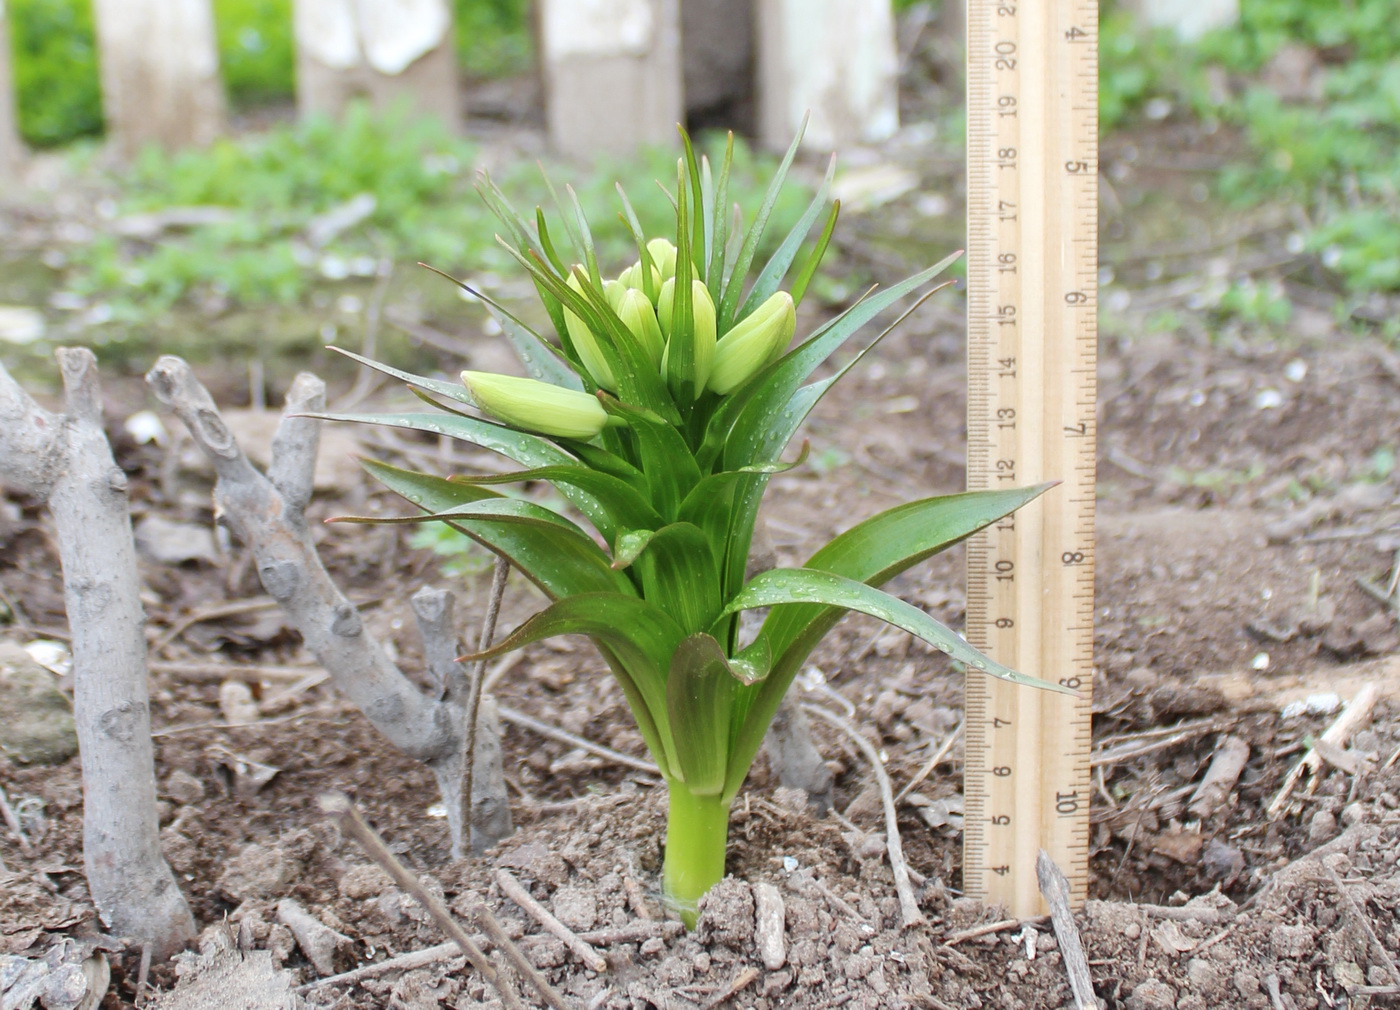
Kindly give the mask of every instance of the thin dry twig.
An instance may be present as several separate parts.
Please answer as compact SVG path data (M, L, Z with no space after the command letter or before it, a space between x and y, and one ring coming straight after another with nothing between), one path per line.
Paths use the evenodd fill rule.
M747 967L738 973L726 988L702 1006L704 1010L714 1010L732 998L757 979L760 973L757 968Z
M1187 742L1199 736L1225 728L1220 720L1212 718L1155 729L1139 734L1118 738L1117 742L1105 741L1091 756L1091 767L1111 765L1133 760Z
M0 812L3 816L5 822L17 840L21 853L27 858L33 855L33 851L31 843L23 829L22 823L17 813L12 806L4 789L0 785Z
M1386 966L1390 974L1390 985L1400 984L1400 969L1375 931L1369 916L1349 892L1345 883L1334 870L1320 859L1317 863L1341 899L1349 918L1353 919L1360 927L1365 934L1376 955Z
M452 916L442 899L431 893L416 876L395 857L345 794L333 792L324 794L318 800L321 810L335 819L342 832L355 840L376 863L425 908L443 931L450 937L481 975L501 996L503 1003L509 1008L523 1010L523 1005L513 988L504 982L496 967ZM558 995L533 969L525 976L556 1010L568 1010Z
M279 665L243 665L209 662L152 661L149 665L151 673L167 674L196 682L234 680L253 682L261 681L295 683L307 677L322 672L320 667Z
M504 894L535 919L542 927L555 936L591 970L600 974L607 970L606 960L530 895L526 890L507 870L499 868L495 871L494 879Z
M270 597L256 597L248 599L238 600L203 608L187 615L171 625L151 647L152 654L158 654L192 626L207 621L248 614L278 606L278 602Z
M1352 734L1366 722L1379 696L1378 685L1374 682L1368 682L1360 688L1351 701L1319 739L1325 744L1340 748L1344 746ZM1266 815L1271 819L1278 817L1286 807L1290 798L1304 775L1312 775L1312 787L1315 788L1323 760L1321 754L1313 747L1290 771L1278 793L1266 808Z
M961 721L946 737L935 752L925 763L912 778L894 797L895 803L899 803L931 774L935 767L945 759L962 734L963 724Z
M502 719L521 728L527 729L547 738L562 742L613 762L651 775L660 775L660 769L651 762L625 754L534 718L520 711L502 705L497 708Z
M472 822L472 804L478 722L486 662L483 658L473 664L468 678L461 760L462 764L462 783L460 797L462 823L469 826ZM510 565L504 558L496 558L488 602L478 642L478 652L484 652L490 647L494 635Z
M1050 908L1050 915L1075 1002L1076 1010L1099 1010L1099 1002L1096 996L1079 932L1070 907L1070 891L1068 882L1063 873L1043 848L1038 854L1036 869L1040 890Z
M296 991L303 993L313 989L342 984L353 984L365 979L397 971L405 971L464 956L456 941L448 942L356 967L339 974L311 981L298 986ZM591 945L609 946L621 943L637 943L656 937L674 937L685 929L678 921L654 921L634 922L621 927L579 933L580 938ZM523 937L518 946L527 949L547 939L544 934ZM480 946L490 941L486 935L471 937Z
M897 812L892 787L877 750L849 721L825 708L814 705L803 705L804 709L828 722L850 738L870 763L881 795L885 820L887 849L901 911L902 926L908 927L925 921L914 894L908 867L905 861L897 821Z
M943 946L954 946L972 939L996 933L1012 930L1028 925L1041 925L1050 917L1043 915L1034 917L998 920L952 933L947 935L943 942Z
M1202 820L1211 816L1224 802L1237 783L1249 758L1250 750L1249 744L1239 737L1227 734L1218 738L1214 755L1209 766L1188 802L1188 809L1192 816Z

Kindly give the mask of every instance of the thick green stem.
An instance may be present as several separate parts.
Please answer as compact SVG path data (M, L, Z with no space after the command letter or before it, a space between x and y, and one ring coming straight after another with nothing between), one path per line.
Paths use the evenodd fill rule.
M679 780L668 780L669 810L663 873L663 889L667 902L672 906L688 929L695 928L698 899L723 877L727 837L730 802L718 796L696 796Z

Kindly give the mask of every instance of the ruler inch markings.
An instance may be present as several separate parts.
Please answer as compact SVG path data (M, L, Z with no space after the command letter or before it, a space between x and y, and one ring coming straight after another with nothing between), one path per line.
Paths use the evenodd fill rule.
M985 489L1056 480L1063 482L1019 514L968 541L967 638L1001 662L1026 673L1076 688L1082 693L1073 699L1015 686L970 671L967 683L963 890L1020 917L1043 913L1034 866L1039 849L1047 849L1071 882L1072 898L1082 903L1087 883L1090 709L1093 645L1094 500L1097 325L1097 0L967 0L968 356L968 488Z

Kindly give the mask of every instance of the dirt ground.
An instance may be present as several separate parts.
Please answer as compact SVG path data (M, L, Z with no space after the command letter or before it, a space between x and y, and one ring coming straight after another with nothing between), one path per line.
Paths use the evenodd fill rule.
M1181 296L1184 321L1170 329L1145 322L1176 274L1242 269L1284 237L1275 222L1224 219L1186 195L1204 176L1168 163L1182 138L1166 132L1105 148L1104 335L1102 346L1091 901L1077 918L1097 995L1111 1008L1333 1008L1400 1004L1400 730L1395 723L1400 667L1396 612L1360 584L1386 585L1399 544L1394 457L1400 424L1400 354L1331 326L1324 311L1299 314L1287 335L1217 325ZM279 899L292 898L340 935L331 966L341 972L442 943L437 927L316 810L315 796L332 787L352 794L387 841L464 918L481 898L573 1006L590 1008L1073 1007L1061 951L1047 920L1002 924L1000 912L960 898L961 743L901 805L899 826L927 924L901 930L874 779L860 751L822 725L816 738L837 776L836 815L816 818L758 762L733 814L727 879L707 901L694 934L665 921L657 898L665 798L657 778L506 720L506 766L518 831L481 858L452 862L431 773L395 752L328 686L260 589L237 545L226 556L216 546L179 564L145 562L164 846L203 928L206 954L184 964L182 985L240 964L240 1006L398 1007L499 1006L499 998L457 957L327 983L276 916ZM830 395L808 425L812 462L775 480L765 516L776 561L793 564L852 521L907 498L962 487L964 380L960 297L951 293L920 312ZM897 791L960 728L962 679L939 653L863 618L847 618L812 658L803 700L850 713L881 751ZM79 761L25 765L0 755L0 782L26 836L0 828L0 953L39 956L59 937L101 934L82 874ZM450 578L397 527L327 528L318 535L329 566L407 670L419 656L407 596L425 581L455 585L464 621L476 625L490 574ZM501 705L630 756L644 754L621 694L586 643L568 638L530 648L494 689ZM59 568L44 511L10 495L0 511L0 587L13 616L0 634L16 642L65 636ZM209 530L208 476L173 449L133 443L120 421L147 404L137 383L111 382L109 417L138 522L155 516ZM955 550L900 578L893 590L956 626L964 614L962 555ZM1323 761L1276 816L1265 810L1338 709L1371 682L1380 701L1346 741L1318 747ZM873 244L883 221L920 218L914 194L855 221L840 254L850 267L891 278L901 257ZM606 971L592 971L498 889L503 868L607 959ZM955 235L959 197L948 167L913 140L887 157L914 167L926 191L954 194L928 232ZM785 952L766 964L755 939L755 887L772 884L785 902ZM321 516L358 511L380 492L342 467L313 508ZM102 1006L129 1006L136 995L137 954L112 943L113 985ZM1133 191L1188 208L1164 236L1131 211ZM1215 756L1245 748L1243 773L1216 791L1199 789ZM519 579L508 585L502 626L512 627L541 604ZM245 683L256 709L242 725L226 718ZM205 379L232 404L244 394L211 374ZM470 324L443 317L434 326L470 338ZM169 990L178 978L158 967L151 982ZM361 449L391 452L362 430ZM1300 714L1287 703L1325 694Z

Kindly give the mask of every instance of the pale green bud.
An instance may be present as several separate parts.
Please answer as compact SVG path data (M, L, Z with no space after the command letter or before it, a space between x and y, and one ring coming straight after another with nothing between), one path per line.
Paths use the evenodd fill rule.
M461 379L479 408L511 427L559 437L587 440L597 435L608 422L608 416L596 396L528 378L467 370L461 373Z
M616 310L623 324L631 331L645 351L653 367L659 365L664 349L664 342L655 309L642 291L624 288Z
M663 280L669 279L675 275L677 248L669 239L657 237L647 242L646 247Z
M645 292L641 262L638 260L620 274L617 281L626 287ZM663 282L659 271L653 266L652 275L652 293L657 292Z
M613 311L617 312L622 300L624 293L629 289L618 281L612 280L608 280L604 282L603 288L606 299Z
M715 347L714 364L708 380L708 389L724 396L740 385L785 349L795 333L795 308L791 295L780 290L768 298L753 312L729 330Z
M693 353L696 389L701 390L706 387L713 364L716 345L716 313L713 301L707 287L700 280L692 280ZM663 331L668 337L667 351L662 358L662 373L667 374L667 362L670 350L670 321L674 304L674 278L663 285L658 304L658 316Z
M565 307L564 312L567 329L575 350L584 367L600 387L616 390L616 380L598 345L598 338L580 317ZM578 272L570 273L567 285L582 296L583 283Z

